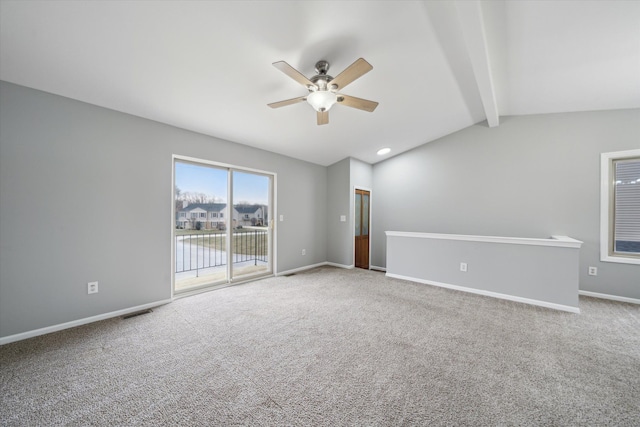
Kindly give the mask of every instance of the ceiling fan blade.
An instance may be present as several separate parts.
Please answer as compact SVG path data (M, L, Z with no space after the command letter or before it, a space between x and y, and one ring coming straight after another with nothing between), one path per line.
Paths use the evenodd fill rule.
M355 80L373 69L373 67L367 61L362 58L360 58L352 64L343 71L330 82L329 86L330 86L335 90L341 89L343 88ZM338 86L335 88L332 87L334 85Z
M284 61L273 62L273 65L288 76L307 88L313 87L317 88L317 86L301 73Z
M278 108L290 105L297 103L306 101L306 97L297 97L299 98L295 98L281 101L268 104L267 105L272 108Z
M339 94L337 100L339 104L358 109L370 112L374 111L378 105L378 102L368 100L350 96Z
M329 118L328 111L323 111L325 112L317 112L317 125L321 125L328 124L329 122Z

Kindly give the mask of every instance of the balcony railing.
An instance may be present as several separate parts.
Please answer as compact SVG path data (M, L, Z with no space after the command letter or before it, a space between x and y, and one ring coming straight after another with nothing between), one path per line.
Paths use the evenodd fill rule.
M199 270L227 265L228 259L226 248L227 233L213 232L208 233L175 235L175 273ZM268 263L268 233L264 230L234 230L232 236L232 263L245 263L253 261L256 266L259 262Z

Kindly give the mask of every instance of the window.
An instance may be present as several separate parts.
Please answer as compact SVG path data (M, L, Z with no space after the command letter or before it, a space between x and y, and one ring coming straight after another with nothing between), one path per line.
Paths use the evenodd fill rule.
M224 217L222 211L219 215L220 218L223 218Z
M247 214L245 214L244 217L244 219L249 219L249 215Z
M605 261L636 264L640 264L640 149L610 153L602 153L601 159L601 260Z
M180 212L180 217L184 217L182 218L186 217L186 212Z
M198 215L202 218L206 218L206 213L202 213L202 212Z
M197 218L197 213L191 213L191 218L193 219Z
M218 216L219 215L215 212L212 212L211 214L211 218L217 218Z

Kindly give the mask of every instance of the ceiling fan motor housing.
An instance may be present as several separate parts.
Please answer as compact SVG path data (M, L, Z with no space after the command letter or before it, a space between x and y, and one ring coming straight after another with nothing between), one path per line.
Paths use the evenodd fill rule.
M327 74L330 65L328 61L323 60L316 62L315 69L318 74L308 79L318 87L316 88L309 88L310 92L318 90L321 91L338 89L336 88L332 88L327 84L334 78Z
M321 75L317 75L310 78L310 81L316 85L318 90L323 91L321 90L326 90L331 89L328 84L333 78L332 76L324 74L319 74ZM317 89L312 87L309 91L314 91Z

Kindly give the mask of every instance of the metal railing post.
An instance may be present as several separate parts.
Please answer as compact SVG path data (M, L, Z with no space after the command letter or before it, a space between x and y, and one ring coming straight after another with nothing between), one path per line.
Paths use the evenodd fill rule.
M198 235L196 235L196 277L199 277L199 269L198 271L199 265L198 260L199 258L198 245Z

